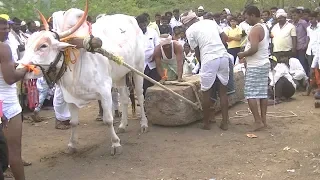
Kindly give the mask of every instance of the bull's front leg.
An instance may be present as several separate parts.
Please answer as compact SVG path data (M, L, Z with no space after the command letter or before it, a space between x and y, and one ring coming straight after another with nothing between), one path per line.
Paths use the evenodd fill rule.
M143 78L136 74L134 74L135 89L138 101L140 105L141 115L141 119L140 123L141 127L141 133L145 133L148 132L148 121L145 112L144 104L143 87Z
M118 128L118 133L124 133L126 128L128 125L128 109L129 97L126 85L118 88L120 96L120 102L122 110L122 113L121 122Z
M113 124L112 105L111 94L111 90L110 92L106 92L108 98L102 98L101 103L103 110L103 121L107 126L109 129L109 130L111 137L112 147L111 151L111 155L120 154L122 153L122 147L120 143L120 140L116 133Z
M78 115L79 111L79 108L74 104L68 103L69 110L71 115L70 126L71 124L71 136L68 145L68 153L70 153L71 154L76 152L76 141L75 139L77 126L79 123Z

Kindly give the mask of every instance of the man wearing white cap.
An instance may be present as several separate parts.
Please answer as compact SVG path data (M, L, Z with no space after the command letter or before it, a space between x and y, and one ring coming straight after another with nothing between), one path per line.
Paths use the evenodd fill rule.
M221 37L226 41L227 37L223 31L217 24L215 21L206 19L201 21L199 21L195 13L191 11L182 15L181 22L188 28L186 32L186 36L190 45L191 49L194 49L197 58L201 64L200 75L201 90L203 94L203 106L204 116L202 129L209 130L210 128L210 117L214 112L209 110L212 104L211 97L212 93L216 93L216 90L219 89L220 102L222 115L222 121L220 127L221 129L226 130L228 129L228 107L227 86L229 79L229 56L223 42L222 41Z
M273 36L273 51L276 55L277 52L289 52L289 51L293 53L293 56L296 52L297 42L297 38L296 29L294 25L288 22L287 21L287 14L283 9L279 9L276 13L276 17L278 21L278 23L272 28L271 33Z
M199 20L203 20L204 11L204 7L203 6L199 6L197 11L197 15L199 19Z

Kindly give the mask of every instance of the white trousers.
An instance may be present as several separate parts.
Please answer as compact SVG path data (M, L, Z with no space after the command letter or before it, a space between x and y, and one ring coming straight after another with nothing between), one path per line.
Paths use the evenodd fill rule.
M53 103L56 119L59 121L63 121L70 120L71 116L67 104L64 100L62 91L59 85L56 85L56 87L54 95ZM119 110L119 94L117 90L116 89L112 89L112 94L113 110Z

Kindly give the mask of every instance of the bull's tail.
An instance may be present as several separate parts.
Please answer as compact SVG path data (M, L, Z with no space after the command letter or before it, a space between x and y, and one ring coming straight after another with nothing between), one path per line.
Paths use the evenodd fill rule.
M129 89L130 94L129 97L131 101L132 110L132 114L135 115L136 113L136 106L135 95L134 91L135 87L133 79L133 72L129 72L126 76L126 84Z

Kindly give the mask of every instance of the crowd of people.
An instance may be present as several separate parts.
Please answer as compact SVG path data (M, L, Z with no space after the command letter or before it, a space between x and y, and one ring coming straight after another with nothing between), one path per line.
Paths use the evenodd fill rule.
M296 90L305 91L310 95L312 84L318 87L314 93L316 98L320 98L320 76L319 69L320 51L319 47L320 41L320 32L319 28L320 14L317 9L313 11L300 7L290 8L286 11L275 7L261 11L256 6L249 6L242 13L232 14L230 10L226 8L217 13L207 12L201 5L196 12L190 11L183 13L176 9L163 15L155 14L153 23L148 13L143 13L135 18L144 35L145 45L145 68L144 73L151 78L162 83L166 81L184 81L183 76L199 74L203 99L203 111L204 115L202 129L210 130L210 121L212 117L212 112L210 108L219 95L222 115L221 129L228 130L228 84L232 83L233 70L239 69L245 72L245 96L255 120L254 130L259 130L267 126L266 116L269 99L276 103L288 100L293 96ZM15 70L15 64L19 62L24 53L26 42L32 33L42 30L42 25L37 21L31 21L27 23L15 17L11 20L7 14L0 14L0 98L1 104L0 109L5 135L0 130L0 180L3 179L3 173L8 167L6 139L8 143L11 170L16 180L25 180L21 152L22 119L20 115L22 111L17 95L17 89L15 83L22 79L29 69ZM34 111L39 112L46 98L61 97L57 92L53 93L43 78L39 78L36 84L40 94L38 105ZM56 129L69 129L69 125L70 114L62 117L64 113L59 111L59 99L55 99ZM114 89L112 93L114 110L118 111L118 92ZM145 96L146 89L154 85L145 79L143 86ZM91 17L87 17L88 23L94 23ZM47 21L53 26L53 17ZM101 14L96 19L105 15ZM102 115L100 106L100 116Z

